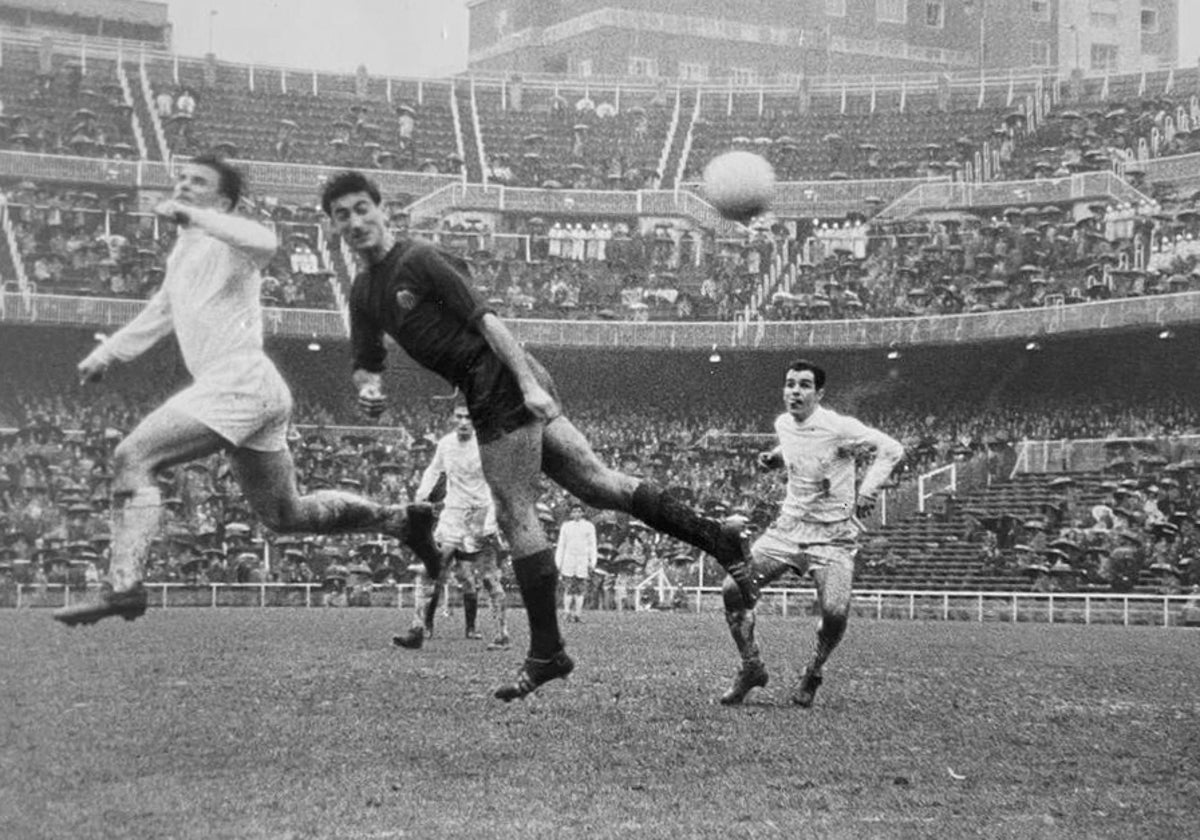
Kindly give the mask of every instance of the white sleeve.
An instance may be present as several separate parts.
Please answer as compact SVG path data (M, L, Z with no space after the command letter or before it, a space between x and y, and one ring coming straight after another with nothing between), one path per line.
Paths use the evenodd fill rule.
M858 492L862 495L874 495L879 489L905 454L903 444L880 430L868 426L855 418L843 417L843 424L840 432L844 443L871 446L875 451L875 456L862 481Z
M423 473L414 497L417 501L426 501L436 485L441 474L445 472L445 461L443 444L440 440L436 447L433 458Z
M194 225L215 238L227 244L244 255L257 267L263 267L271 260L278 246L278 241L275 233L265 226L253 220L230 213L223 213L217 210L190 208L186 210Z
M140 355L173 331L173 324L169 302L164 290L160 288L149 300L147 304L135 318L95 348L89 356L99 360L106 364L114 360L127 361Z

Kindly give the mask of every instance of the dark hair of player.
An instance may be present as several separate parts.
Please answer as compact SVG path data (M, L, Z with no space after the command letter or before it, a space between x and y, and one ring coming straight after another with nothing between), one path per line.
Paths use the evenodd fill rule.
M245 192L246 182L244 174L218 153L208 152L192 158L189 162L193 164L207 167L213 169L218 175L218 193L229 200L231 210L236 210Z
M376 183L359 172L348 170L332 175L326 182L322 190L321 199L321 206L326 216L330 215L333 202L346 195L361 192L366 193L377 206L381 201L381 193Z
M789 367L789 371L810 371L813 375L814 385L817 391L824 388L826 377L824 369L808 360L801 359L793 362Z

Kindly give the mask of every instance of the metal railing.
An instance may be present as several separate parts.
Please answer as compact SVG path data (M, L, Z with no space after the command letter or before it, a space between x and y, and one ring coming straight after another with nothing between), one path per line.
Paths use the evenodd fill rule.
M921 178L782 182L777 184L773 209L777 216L788 218L842 217L852 210L863 211L869 198L892 203L880 214L881 218L904 218L924 208L1066 202L1096 195L1134 203L1150 199L1112 172L1094 172L1055 179L977 183ZM674 190L555 190L465 183L460 175L374 170L370 174L386 196L417 196L407 210L413 218L432 216L453 208L594 216L666 215L687 217L721 235L737 235L738 226L724 219L702 198L699 185L691 181ZM169 189L173 183L171 162L122 160L2 150L0 154L0 177L127 188ZM257 193L315 206L323 181L339 169L325 166L238 160ZM1194 174L1189 167L1197 164L1192 155L1176 165L1173 158L1155 159L1183 178Z
M1051 204L1102 196L1135 204L1152 200L1113 172L1079 173L1064 177L1021 181L995 181L989 182L945 181L934 183L921 183L881 212L878 219L900 219L908 217L924 209L941 209L963 207L1001 207L1006 205Z
M533 346L666 350L699 349L795 350L806 346L832 350L976 344L997 341L1016 341L1114 329L1176 326L1200 322L1200 292L1184 292L1048 307L950 315L841 321L747 322L602 321L509 319L505 321L520 342ZM145 301L46 294L23 294L5 291L3 322L112 328L125 324L141 310ZM347 336L342 315L334 310L264 309L264 330L271 336L338 339Z
M1138 470L1141 460L1157 456L1167 459L1168 463L1200 458L1200 435L1149 438L1122 437L1118 438L1054 440L1026 440L1017 444L1017 458L1013 470L1013 475L1024 473L1055 473L1100 472L1117 461L1127 462L1130 467Z
M1129 593L1057 593L864 589L854 593L851 610L856 618L887 620L966 621L980 623L1027 623L1159 627L1200 626L1200 596ZM321 583L206 583L148 583L149 607L154 610L230 608L317 608L346 605L342 596L328 594ZM723 611L721 587L673 585L666 575L651 575L631 590L637 603L644 591L653 591L660 605L680 603L684 609L697 612ZM62 607L86 595L86 588L54 584L11 584L0 587L0 609L42 609ZM767 587L756 610L787 616L810 616L816 596L814 588ZM355 586L362 598L355 606L395 609L412 607L414 583Z

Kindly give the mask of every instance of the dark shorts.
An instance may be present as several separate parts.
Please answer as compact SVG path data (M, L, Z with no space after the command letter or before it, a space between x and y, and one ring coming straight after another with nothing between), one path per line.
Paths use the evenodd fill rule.
M486 353L469 368L464 390L468 408L479 444L491 443L509 433L537 421L536 417L525 407L524 397L513 373L492 353ZM558 402L559 396L550 375L536 359L527 356L528 362L538 382Z

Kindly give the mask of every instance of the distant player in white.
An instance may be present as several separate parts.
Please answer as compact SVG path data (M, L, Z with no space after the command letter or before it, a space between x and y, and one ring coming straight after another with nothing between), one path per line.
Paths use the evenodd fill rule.
M822 667L843 636L848 620L858 524L854 517L867 516L874 507L879 489L904 454L902 444L884 433L819 405L824 393L825 371L815 364L802 360L792 363L786 374L782 396L787 410L774 421L779 443L773 450L758 455L759 465L766 469L787 468L787 492L777 520L753 544L751 569L760 586L772 582L790 570L801 576L810 568L816 583L820 613L814 655L791 699L798 705L809 707L822 680ZM751 689L767 685L768 675L754 637L755 615L753 608L747 608L738 588L727 583L723 591L727 622L741 658L741 666L731 688L719 699L726 705L740 704ZM856 493L856 455L871 448L875 456Z
M440 439L415 494L416 502L428 502L442 475L446 479L444 503L434 536L441 550L441 574L435 579L424 576L417 580L413 622L407 634L392 637L395 645L407 648L421 648L424 639L432 635L438 600L452 566L462 591L465 620L465 634L468 639L482 639L476 628L479 584L487 590L497 633L487 649L495 650L508 648L510 641L507 630L505 597L499 566L498 526L492 492L484 477L478 444L468 408L464 404L454 409L455 430Z
M67 625L88 624L116 614L130 621L145 613L147 598L142 582L146 554L159 526L163 503L154 475L162 468L226 451L246 499L265 524L279 532L381 532L402 538L428 564L440 560L432 541L432 513L428 506L388 507L344 492L327 490L300 497L286 435L292 404L291 392L263 349L260 271L278 247L274 232L234 213L244 189L240 172L216 156L204 155L180 166L172 198L157 205L155 213L180 225L177 240L167 260L163 285L137 317L102 343L77 365L82 383L98 381L111 363L134 359L173 331L193 382L146 417L117 447L114 457L114 529L108 586L94 599L57 610L54 617Z
M555 560L563 586L563 612L571 620L577 623L581 622L583 605L591 575L596 568L598 560L598 545L596 529L593 523L583 517L583 507L577 503L571 505L568 519L561 524L556 546Z

